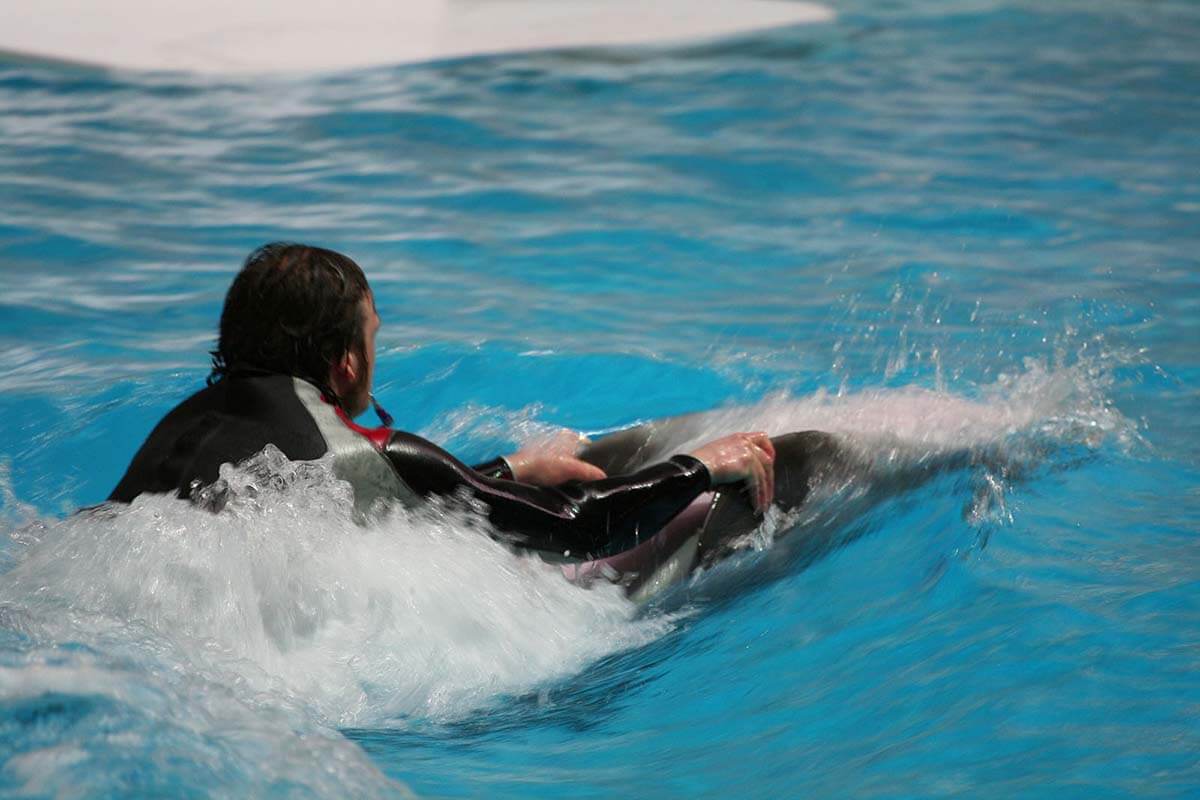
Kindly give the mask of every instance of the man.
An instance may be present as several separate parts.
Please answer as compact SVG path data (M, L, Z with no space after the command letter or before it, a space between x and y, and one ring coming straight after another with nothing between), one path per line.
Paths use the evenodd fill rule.
M376 334L381 324L363 271L348 257L329 250L292 243L271 243L252 252L231 285L220 319L219 339L208 386L169 412L150 434L109 499L127 503L143 492L174 492L184 498L201 498L201 489L217 480L220 464L242 462L271 443L292 460L312 460L332 453L333 472L353 486L357 506L364 509L380 497L414 503L425 497L467 495L484 503L493 526L515 545L582 558L599 558L626 550L655 532L714 484L749 482L758 509L766 508L772 498L774 449L764 433L735 434L628 475L610 477L566 452L527 450L471 468L429 441L390 427L391 420L376 404L383 426L365 429L352 420L371 406Z

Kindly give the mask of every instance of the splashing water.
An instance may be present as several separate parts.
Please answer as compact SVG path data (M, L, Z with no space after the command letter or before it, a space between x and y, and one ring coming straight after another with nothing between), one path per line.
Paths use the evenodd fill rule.
M127 508L102 507L61 520L27 524L16 532L15 562L0 590L0 608L21 634L22 652L0 671L1 696L47 705L56 695L116 704L148 717L147 728L179 720L180 755L191 759L196 736L237 753L247 744L275 755L278 773L261 774L254 756L216 765L248 778L251 786L317 778L315 787L372 789L360 753L332 733L337 727L374 724L407 718L439 719L461 716L503 694L521 694L610 653L646 642L671 625L669 619L632 620L632 609L615 590L582 592L536 558L511 554L459 516L433 508L411 513L395 509L365 528L352 523L350 494L323 463L291 463L270 449L243 467L223 471L235 499L217 516L165 496L143 496ZM87 731L75 747L65 786L89 768ZM141 749L158 747L145 729ZM31 760L28 771L47 777Z
M366 526L353 523L350 488L334 478L326 462L290 462L270 447L246 465L221 469L232 499L221 514L212 514L166 496L142 496L128 507L103 506L59 520L29 520L15 529L0 605L8 629L20 632L20 655L8 654L0 678L4 697L47 706L47 697L72 697L137 709L146 729L128 733L145 748L153 725L177 725L172 737L216 742L212 766L264 785L310 771L304 761L315 756L344 768L333 781L355 780L364 794L376 790L354 749L333 734L339 728L463 718L508 696L522 695L577 673L599 659L655 640L674 628L678 617L660 611L639 617L614 585L581 589L536 557L516 554L489 538L482 522L445 505L383 509ZM838 432L858 453L877 455L862 464L856 482L897 487L895 476L986 448L1011 458L1030 459L1020 441L1096 447L1104 438L1129 436L1129 426L1082 367L1055 372L1034 364L1025 374L1003 379L975 400L921 389L882 390L842 396L772 397L754 406L702 414L693 438L664 443L664 455L731 430L757 426L778 433L798 428ZM33 786L59 769L77 777L89 767L88 737L25 758L16 769ZM278 775L263 774L235 753L248 740L281 758ZM811 513L767 527L853 526L842 512L831 522ZM26 514L7 492L10 519ZM839 504L849 501L845 491L832 493Z

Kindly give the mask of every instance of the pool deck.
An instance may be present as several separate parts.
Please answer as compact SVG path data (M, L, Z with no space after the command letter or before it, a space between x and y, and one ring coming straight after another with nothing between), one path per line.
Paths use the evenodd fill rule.
M784 0L309 0L300 4L278 0L214 0L185 3L174 0L7 0L0 4L0 56L152 71L183 71L210 74L292 73L348 69L530 50L684 42L718 38L769 28L829 21L835 16L829 8L815 3Z

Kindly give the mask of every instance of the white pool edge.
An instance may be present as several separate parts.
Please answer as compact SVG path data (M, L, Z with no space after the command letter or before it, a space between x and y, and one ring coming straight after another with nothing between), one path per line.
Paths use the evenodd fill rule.
M281 0L214 0L202 4L165 0L113 0L105 4L84 0L9 0L0 6L0 55L11 59L149 71L181 71L208 75L316 72L433 61L483 55L552 49L684 43L722 38L777 27L827 22L835 18L831 9L817 3L786 0L562 0L340 0L316 0L300 6Z

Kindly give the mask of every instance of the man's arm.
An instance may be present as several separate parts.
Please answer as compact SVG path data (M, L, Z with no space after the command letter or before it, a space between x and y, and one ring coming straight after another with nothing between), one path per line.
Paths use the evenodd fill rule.
M473 469L490 477L516 481L541 486L556 486L572 481L594 481L606 478L605 472L596 465L585 462L577 457L578 451L588 440L576 432L563 428L552 436L540 438L527 444L515 453L477 465Z
M452 496L462 491L487 504L489 521L516 545L584 558L599 558L629 549L655 533L698 496L711 488L710 473L701 460L685 454L628 475L589 482L572 482L556 487L540 487L491 476L472 469L432 443L409 433L395 432L384 451L404 482L421 496Z

